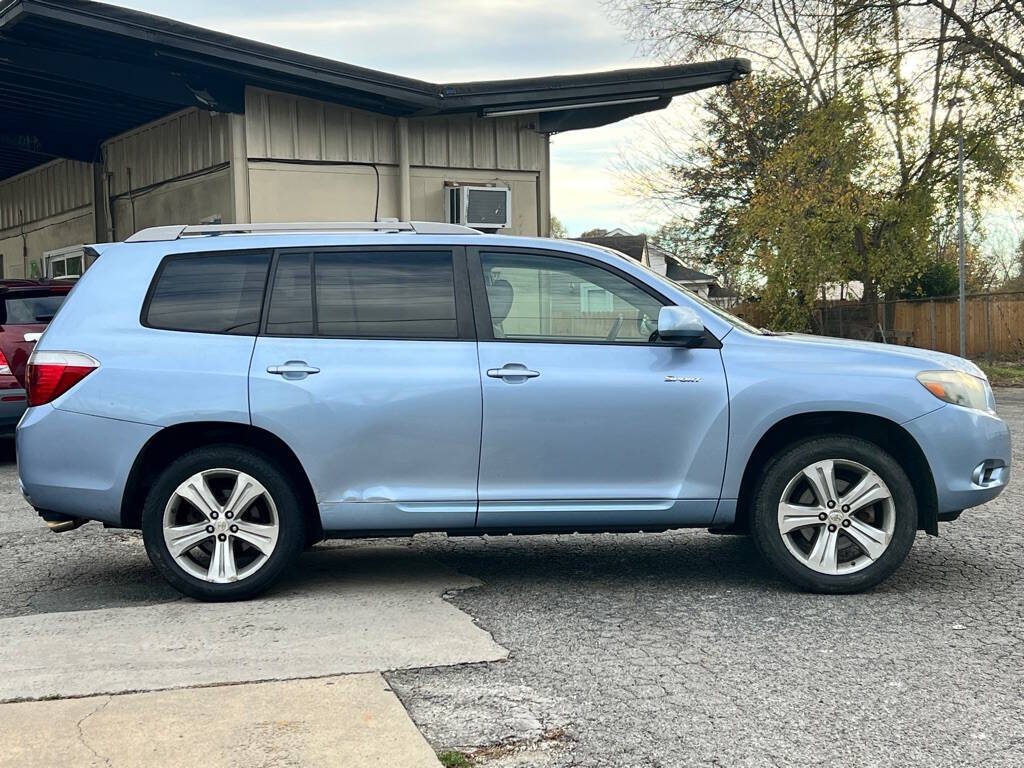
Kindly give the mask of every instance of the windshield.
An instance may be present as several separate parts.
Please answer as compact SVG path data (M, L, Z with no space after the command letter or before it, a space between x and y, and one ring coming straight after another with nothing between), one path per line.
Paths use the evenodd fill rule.
M588 243L592 247L598 248L616 256L643 270L657 280L667 283L673 287L682 291L697 303L727 323L750 333L761 335L772 335L772 332L757 328L733 314L701 297L693 291L674 280L656 272L648 266L615 249L609 247Z
M679 289L683 291L691 298L705 308L726 322L736 327L738 327L748 332L761 335L766 332L748 323L737 316L718 306L700 296L690 289L670 278L665 279Z

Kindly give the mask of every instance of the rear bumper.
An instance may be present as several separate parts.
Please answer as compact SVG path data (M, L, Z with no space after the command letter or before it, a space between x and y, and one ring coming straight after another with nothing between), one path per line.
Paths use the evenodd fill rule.
M14 432L20 419L27 407L26 393L24 389L18 388L2 388L0 392L0 434L8 435Z
M69 412L46 405L28 409L18 428L16 439L19 477L23 493L33 507L74 517L79 517L120 525L123 492L133 463L144 445L160 429L154 426Z
M1010 432L1005 423L998 417L953 405L949 405L902 424L919 443L928 460L935 482L939 516L983 504L998 496L1008 484L1010 477L1011 451Z

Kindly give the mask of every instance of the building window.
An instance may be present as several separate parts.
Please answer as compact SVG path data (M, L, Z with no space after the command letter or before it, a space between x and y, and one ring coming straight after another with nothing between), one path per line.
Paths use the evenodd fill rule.
M49 277L56 278L74 278L81 277L83 270L83 263L84 259L81 253L75 254L67 254L60 256L51 257L49 263Z
M605 289L598 286L586 285L580 285L581 311L584 313L613 312L614 308L614 295Z

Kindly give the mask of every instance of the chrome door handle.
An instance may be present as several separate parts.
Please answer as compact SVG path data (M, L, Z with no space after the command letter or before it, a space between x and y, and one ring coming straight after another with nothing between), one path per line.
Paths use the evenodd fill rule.
M288 361L282 365L273 365L266 368L267 373L285 376L287 378L301 378L307 375L319 373L321 369L308 365L303 361Z
M506 363L503 367L495 369L487 369L487 376L492 378L513 379L525 379L538 377L541 373L529 369L524 365L520 363Z

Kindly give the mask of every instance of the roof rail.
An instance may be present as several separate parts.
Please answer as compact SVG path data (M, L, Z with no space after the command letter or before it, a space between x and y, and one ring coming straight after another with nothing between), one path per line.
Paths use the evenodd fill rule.
M461 225L438 222L402 222L388 219L375 222L316 222L186 225L171 225L146 228L126 238L125 242L148 242L171 241L187 237L233 234L276 234L326 232L364 232L387 233L403 232L418 234L443 234L462 235L481 234L478 230Z

